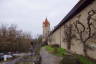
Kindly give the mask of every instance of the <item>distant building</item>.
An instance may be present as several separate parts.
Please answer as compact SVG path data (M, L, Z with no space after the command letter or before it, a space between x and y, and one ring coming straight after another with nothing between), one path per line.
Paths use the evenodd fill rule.
M47 38L50 32L50 24L47 18L46 18L44 22L43 23L43 43L46 39L47 41Z

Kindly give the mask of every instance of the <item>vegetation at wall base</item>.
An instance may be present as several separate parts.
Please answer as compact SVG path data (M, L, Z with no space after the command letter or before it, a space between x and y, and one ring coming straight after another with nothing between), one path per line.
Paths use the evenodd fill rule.
M79 55L75 54L77 55L67 55L63 56L63 58L60 63L61 64L96 64L96 62L93 61L83 56Z
M96 64L96 62L93 61L83 56L79 55L75 55L79 60L82 64Z
M57 56L63 56L67 54L67 51L65 49L57 47L51 46L47 45L49 46L44 46L44 49L45 47L48 52L53 54Z
M93 61L83 56L85 56L77 55L77 54L71 55L71 54L69 55L68 52L64 49L63 48L56 47L49 45L48 46L44 46L44 48L46 48L46 49L48 52L53 54L57 56L62 56L64 58L62 59L60 64L65 64L66 62L67 64L69 63L69 64L72 64L73 63L73 64L96 64L96 62L93 62ZM70 61L70 62L69 62ZM67 63L68 62L68 63Z

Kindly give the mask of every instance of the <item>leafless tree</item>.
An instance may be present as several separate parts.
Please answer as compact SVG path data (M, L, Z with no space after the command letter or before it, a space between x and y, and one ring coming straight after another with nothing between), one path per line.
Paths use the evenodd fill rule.
M75 37L73 27L74 26L70 23L71 24L65 24L64 27L64 41L68 42L67 43L67 49L70 50L71 48L72 43L71 42L74 37Z
M17 30L16 26L14 25L9 26L3 25L0 27L0 51L28 51L28 50L30 46L30 41L32 40L30 34L25 33L20 30Z
M87 23L84 24L83 22L85 21L81 22L80 19L81 15L78 16L76 22L75 21L74 25L76 29L77 34L79 39L82 43L83 45L83 49L85 56L88 56L87 52L88 46L87 45L89 40L93 38L95 35L96 37L96 31L95 27L94 29L95 25L93 25L94 21L93 22L92 17L95 13L96 15L96 12L93 10L92 10L88 12ZM93 27L93 26L94 26L94 27Z

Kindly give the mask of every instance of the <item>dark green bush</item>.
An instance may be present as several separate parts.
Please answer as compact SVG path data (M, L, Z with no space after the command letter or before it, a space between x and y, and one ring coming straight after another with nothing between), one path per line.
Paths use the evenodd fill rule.
M65 55L60 63L61 64L81 64L81 62L75 57L71 55L66 55L66 57Z
M55 44L50 46L58 48L61 47L57 44Z

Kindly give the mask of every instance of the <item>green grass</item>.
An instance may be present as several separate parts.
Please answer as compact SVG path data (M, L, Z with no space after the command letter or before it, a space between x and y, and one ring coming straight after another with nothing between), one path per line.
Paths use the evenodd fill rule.
M44 49L45 47L48 52L53 54L57 56L63 56L67 53L65 49L61 48L54 47L50 46L44 46Z
M53 54L57 56L66 56L67 55L67 51L65 49L61 48L54 47L47 45L49 46L44 46L44 49L45 47L48 52ZM83 56L79 55L74 55L72 56L76 56L77 59L83 64L96 64L96 62L94 62L87 58Z
M48 52L53 54L57 56L66 56L67 55L67 51L65 49L61 48L59 48L51 46L47 45L49 46L44 46L44 49L45 47ZM96 64L96 62L94 62L87 58L83 56L79 55L73 55L76 56L79 61L83 64Z
M79 59L81 63L86 64L96 64L96 62L94 62L83 56L77 55L78 60Z
M46 48L48 52L50 52L54 51L54 48L51 46L44 46L44 48Z

